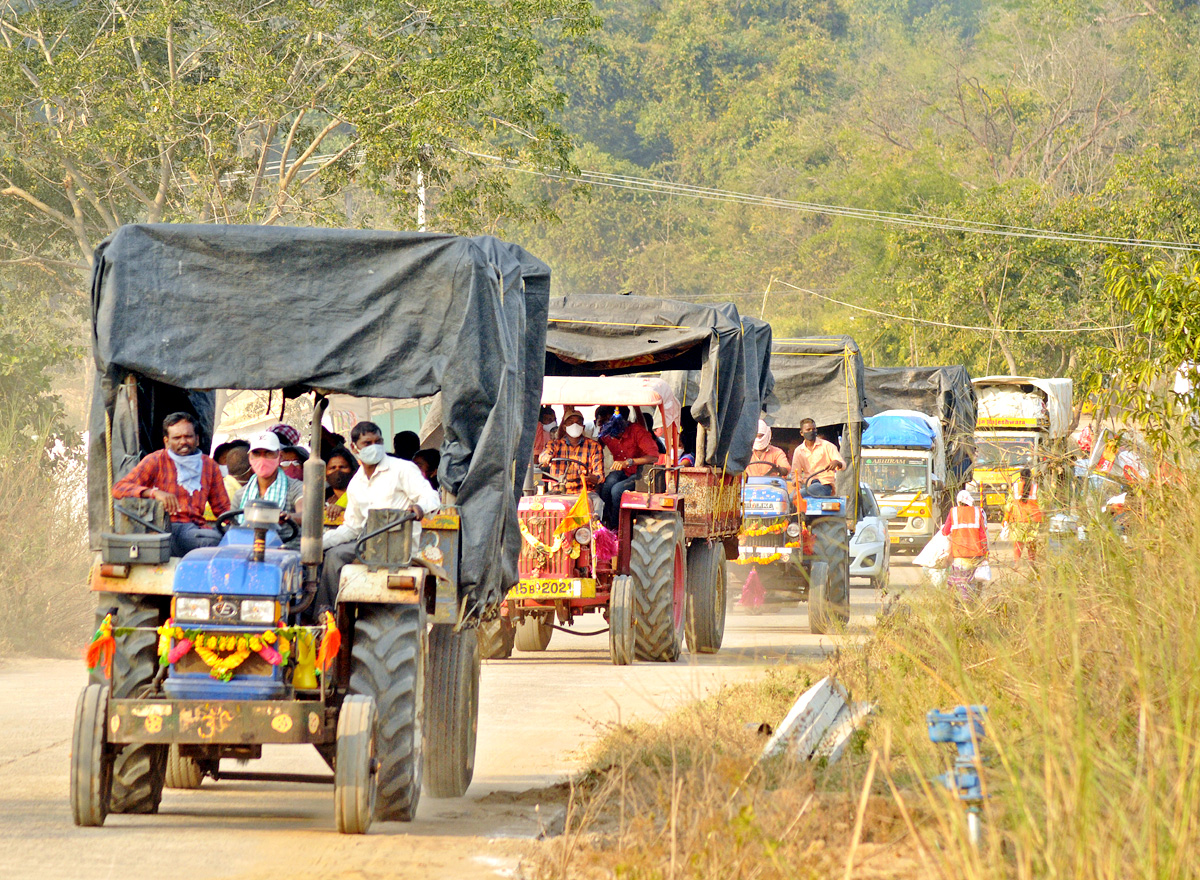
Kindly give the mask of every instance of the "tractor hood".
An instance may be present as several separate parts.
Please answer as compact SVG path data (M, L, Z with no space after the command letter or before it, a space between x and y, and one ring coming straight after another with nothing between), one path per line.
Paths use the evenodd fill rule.
M189 594L255 596L274 598L300 589L301 575L298 552L268 548L263 562L250 561L251 547L242 545L194 549L180 561L176 569L173 591L177 594Z

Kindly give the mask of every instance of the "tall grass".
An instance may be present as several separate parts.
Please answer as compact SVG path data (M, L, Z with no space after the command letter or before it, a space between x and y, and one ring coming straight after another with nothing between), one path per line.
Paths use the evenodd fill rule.
M765 686L782 690L774 699L762 699L762 685L742 685L683 711L654 728L620 729L606 737L572 802L572 821L543 866L545 876L699 877L921 876L953 878L1179 878L1200 876L1200 508L1190 485L1146 494L1127 541L1098 525L1087 543L1044 558L1037 574L1023 568L1005 577L982 604L968 608L933 588L906 598L865 644L847 645L820 670L772 676ZM835 672L856 698L876 701L877 710L857 749L833 767L755 764L762 742L744 723L779 719L808 677ZM953 747L929 743L925 712L970 703L987 705L982 846L969 845L963 807L929 779L951 767Z
M86 583L89 562L86 515L86 469L79 452L54 461L46 453L44 441L22 432L0 417L0 658L22 653L43 656L69 656L80 653L90 632L94 601Z

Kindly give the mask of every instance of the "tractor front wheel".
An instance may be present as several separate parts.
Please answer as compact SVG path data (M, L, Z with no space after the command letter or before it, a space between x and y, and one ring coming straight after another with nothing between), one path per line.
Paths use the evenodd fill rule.
M364 695L349 695L344 699L338 716L334 786L336 826L339 832L347 834L363 834L369 829L375 813L377 792L377 764L375 758L376 713L374 699Z
M95 827L103 824L109 809L112 781L112 756L107 745L107 724L108 690L104 685L88 684L81 693L76 708L72 741L70 772L70 797L74 823L79 826Z
M640 516L633 522L630 552L630 572L633 580L634 608L635 656L641 660L673 662L678 659L682 646L686 599L686 566L682 520L676 516Z
M634 590L632 578L627 575L618 575L613 579L610 595L608 612L610 657L613 665L631 665L635 659L634 602L633 594Z
M549 644L554 631L552 622L543 615L528 615L517 622L515 629L515 646L518 651L527 652L538 652L545 651Z
M415 817L421 789L423 762L422 726L424 709L426 614L420 605L358 605L352 640L350 692L374 698L376 710L376 742L378 773L377 817L382 820L410 821Z
M205 775L205 770L201 763L192 757L182 756L178 745L171 745L169 748L165 774L165 787L173 789L182 789L187 790L199 788Z
M811 525L814 541L814 550L808 601L810 631L815 634L825 634L846 626L849 619L849 562L847 533L845 523L839 519L819 519ZM823 576L819 576L818 569L821 565L825 569Z
M462 797L466 792L473 777L478 724L480 662L478 637L469 630L454 631L453 624L437 624L432 627L429 638L428 674L425 711L427 756L425 784L429 794L436 798Z

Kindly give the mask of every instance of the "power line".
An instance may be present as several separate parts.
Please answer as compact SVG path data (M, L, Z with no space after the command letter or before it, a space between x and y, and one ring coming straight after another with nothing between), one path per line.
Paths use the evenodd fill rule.
M1038 334L1053 333L1066 334L1099 332L1125 329L1135 326L1131 323L1119 325L1073 328L1059 328L1037 329L991 327L961 325L890 313L851 304L808 289L796 286L777 278L776 282L792 289L850 309L896 320L926 325L955 329L991 333L1033 333Z
M610 188L772 208L796 212L845 217L893 225L1014 238L1124 247L1139 247L1188 252L1200 251L1200 244L1167 240L1128 238L1068 232L910 213L892 212L786 199L672 182L650 178L586 170L573 174L528 168L500 157L463 150L464 154L511 171L556 180L587 183Z

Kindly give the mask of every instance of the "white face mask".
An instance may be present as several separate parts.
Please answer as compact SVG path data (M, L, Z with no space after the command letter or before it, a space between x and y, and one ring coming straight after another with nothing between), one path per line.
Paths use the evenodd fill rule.
M579 438L583 433L584 429L582 425L576 423L572 423L565 428L565 431L568 436L572 438Z
M218 467L223 478L229 476L229 471L227 465L222 464Z
M551 433L556 429L557 425L554 421L550 423L543 423L542 427L547 433Z
M386 454L382 443L377 443L357 450L356 455L360 462L366 465L371 466L379 464L384 458Z

